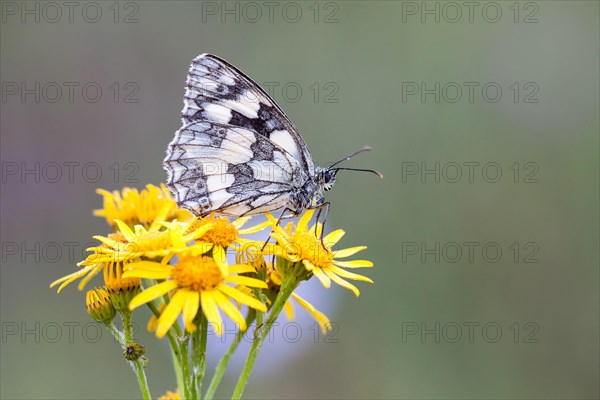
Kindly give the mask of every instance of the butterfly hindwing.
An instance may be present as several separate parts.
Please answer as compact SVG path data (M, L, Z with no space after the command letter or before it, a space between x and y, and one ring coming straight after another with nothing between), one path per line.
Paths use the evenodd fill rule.
M298 160L279 145L248 129L216 122L196 121L186 125L178 131L169 146L164 164L168 174L167 184L175 195L177 203L198 215L204 215L213 211L228 215L237 215L252 214L275 210L288 204L290 192L305 181L307 177Z

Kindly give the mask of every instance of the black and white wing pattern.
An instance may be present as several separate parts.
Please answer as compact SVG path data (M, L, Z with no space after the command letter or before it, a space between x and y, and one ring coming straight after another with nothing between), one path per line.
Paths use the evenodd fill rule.
M271 97L247 76L229 63L213 55L203 54L194 59L189 70L182 114L183 124L169 145L163 165L168 174L167 184L179 205L201 216L214 212L232 216L261 213L278 209L290 203L292 194L314 177L315 169L309 150L295 127Z

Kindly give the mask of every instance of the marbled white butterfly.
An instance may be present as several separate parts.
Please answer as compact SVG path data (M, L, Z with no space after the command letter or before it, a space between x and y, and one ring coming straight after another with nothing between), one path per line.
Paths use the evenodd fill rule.
M187 77L184 105L182 112L183 124L169 145L163 165L168 174L167 185L174 195L178 205L200 216L215 212L222 215L239 216L268 212L282 208L297 215L307 208L322 208L328 206L323 197L323 191L330 190L336 179L336 173L341 169L356 170L349 168L334 168L337 164L361 152L371 150L366 147L325 168L315 166L306 144L293 124L271 97L250 78L225 60L210 54L202 54L193 60ZM378 171L358 170L372 172L380 176Z

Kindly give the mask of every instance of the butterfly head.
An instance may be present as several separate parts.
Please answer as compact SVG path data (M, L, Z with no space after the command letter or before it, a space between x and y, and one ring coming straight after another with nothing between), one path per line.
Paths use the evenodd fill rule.
M326 191L330 190L333 186L336 180L337 170L325 168L318 171L316 175L316 182L319 187Z

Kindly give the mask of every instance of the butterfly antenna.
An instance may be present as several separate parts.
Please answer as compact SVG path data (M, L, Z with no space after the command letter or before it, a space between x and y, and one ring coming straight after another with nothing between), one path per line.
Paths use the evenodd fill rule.
M374 170L366 169L346 168L334 168L333 170L337 171L342 170L356 171L367 172L372 173L383 179L383 174L378 171Z
M345 157L329 166L330 169L336 165L337 165L342 162L348 160L357 155L363 152L372 151L372 148L369 146L364 146L364 147L360 149Z

